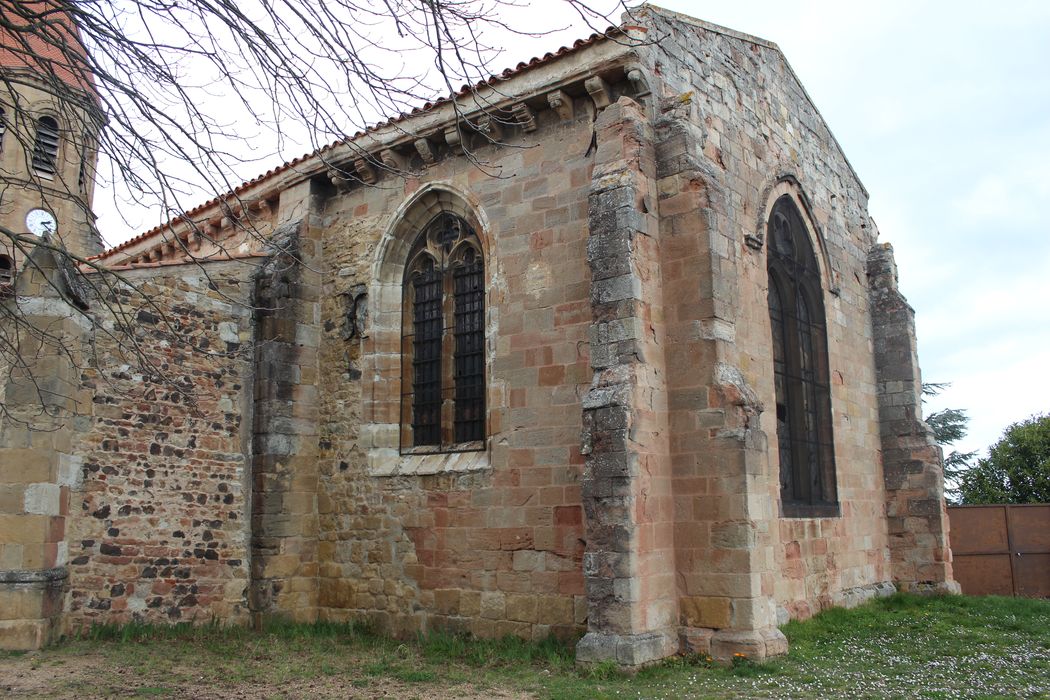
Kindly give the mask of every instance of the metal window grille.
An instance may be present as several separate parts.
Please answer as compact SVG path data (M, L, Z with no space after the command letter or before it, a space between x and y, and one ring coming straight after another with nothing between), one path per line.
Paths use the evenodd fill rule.
M446 212L437 216L422 230L409 253L405 282L406 326L403 338L403 371L411 370L411 376L402 375L406 390L402 396L402 410L411 409L410 422L402 431L402 447L425 452L451 452L483 449L487 426L485 370L485 288L484 267L476 234L462 218ZM403 421L410 418L403 412Z
M413 276L414 297L413 312L413 341L412 424L414 445L441 445L441 416L442 394L441 379L443 320L442 277L440 271L432 268Z
M780 457L782 502L786 515L814 515L837 507L826 334L819 269L801 217L790 198L783 198L777 202L770 220L768 257L769 283L768 301L772 335L778 452Z
M59 129L57 121L53 117L45 116L38 120L32 156L32 167L36 172L47 175L52 175L56 174L59 139Z
M483 440L485 429L484 317L484 277L481 262L472 259L454 268L455 336L454 371L455 395L454 427L455 441L461 443Z

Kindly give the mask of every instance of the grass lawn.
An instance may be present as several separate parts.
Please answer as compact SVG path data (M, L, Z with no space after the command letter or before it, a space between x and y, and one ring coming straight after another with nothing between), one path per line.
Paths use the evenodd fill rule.
M95 629L88 638L69 641L43 652L0 655L0 696L61 698L132 697L243 698L540 698L941 698L1050 697L1050 601L952 596L928 598L899 595L853 610L831 610L803 623L792 622L783 629L792 644L789 655L762 665L743 661L724 668L701 658L678 658L628 677L607 666L579 672L574 668L572 647L554 642L531 644L515 640L475 641L440 634L408 644L382 638L348 625L279 625L261 633L238 628L133 626Z

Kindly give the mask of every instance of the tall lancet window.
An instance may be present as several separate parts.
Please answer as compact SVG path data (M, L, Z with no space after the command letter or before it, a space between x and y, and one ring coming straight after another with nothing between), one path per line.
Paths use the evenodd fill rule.
M483 256L477 235L466 221L446 211L432 219L418 235L409 254L404 281L403 305L401 449L441 452L482 450L486 436L484 331L485 327L485 289Z
M806 517L838 514L825 317L820 274L816 257L800 213L792 199L785 195L776 202L768 223L768 303L772 333L778 450L779 454L782 512L786 517Z

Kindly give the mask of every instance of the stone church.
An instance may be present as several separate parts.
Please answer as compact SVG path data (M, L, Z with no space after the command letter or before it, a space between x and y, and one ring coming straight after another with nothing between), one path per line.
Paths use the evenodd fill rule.
M94 258L74 276L51 249L0 252L0 302L69 350L27 334L20 362L0 378L0 648L31 648L98 622L366 620L393 636L446 628L480 636L577 639L577 659L640 666L683 650L760 659L786 651L783 622L897 590L958 590L952 576L940 453L922 419L913 312L899 292L891 247L879 242L862 183L780 50L767 41L647 5L620 28L520 64L489 80L263 174L167 223L103 253L92 228L90 182L80 182L93 136L71 133L46 85L7 60L2 107L27 102L37 121L7 125L7 147L18 128L34 149L3 148L2 225ZM118 273L123 282L109 286L93 265ZM47 207L31 184L54 189Z

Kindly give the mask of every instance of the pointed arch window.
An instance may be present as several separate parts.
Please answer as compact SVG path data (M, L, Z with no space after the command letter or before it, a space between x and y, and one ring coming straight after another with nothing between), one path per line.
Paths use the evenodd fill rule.
M772 337L782 512L785 517L810 517L838 515L838 510L831 416L826 324L819 268L810 239L799 210L790 196L785 195L775 202L767 227L768 241L767 268L769 281L768 300Z
M50 116L43 116L38 119L32 155L32 169L39 174L52 177L57 171L57 161L59 146L59 126L57 120Z
M401 440L402 451L423 452L443 452L483 450L486 433L484 328L485 324L485 292L483 256L477 235L467 222L455 214L443 212L430 221L418 235L409 254L403 282Z

